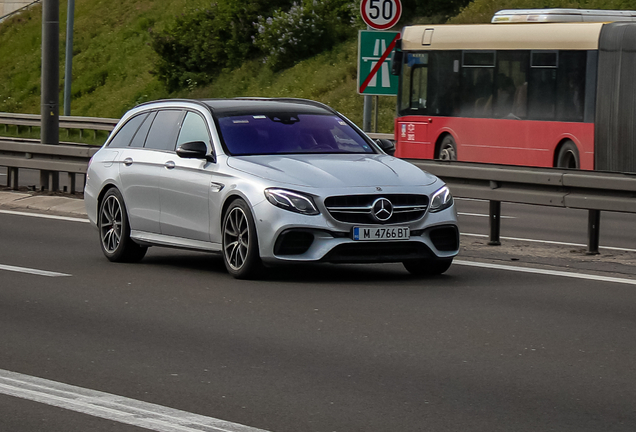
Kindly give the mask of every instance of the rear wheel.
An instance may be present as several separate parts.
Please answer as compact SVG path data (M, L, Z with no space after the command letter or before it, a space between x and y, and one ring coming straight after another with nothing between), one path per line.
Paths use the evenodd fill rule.
M222 242L224 263L229 273L237 279L248 279L253 278L260 274L263 268L258 249L256 229L250 209L246 202L241 199L236 199L229 207L224 216L222 228L223 238Z
M130 228L126 209L123 198L118 189L113 188L107 191L101 203L98 216L98 224L101 248L104 254L110 261L117 262L136 262L142 259L146 253L147 247L141 246L134 242L130 237Z
M576 169L580 168L579 157L579 153L577 148L574 142L568 140L563 144L559 150L556 162L556 167L561 168L567 168Z
M405 261L403 263L406 270L410 273L417 276L430 276L442 274L448 270L452 264L453 258L445 258L441 259L421 259Z
M443 160L457 160L457 149L456 144L454 138L448 134L444 136L444 137L440 145L438 156L438 159Z

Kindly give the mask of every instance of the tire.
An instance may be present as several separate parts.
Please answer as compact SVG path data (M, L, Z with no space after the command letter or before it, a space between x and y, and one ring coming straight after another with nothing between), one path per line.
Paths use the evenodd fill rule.
M444 136L444 137L440 145L439 151L437 157L440 160L457 160L457 147L454 138L448 134Z
M558 155L556 159L556 167L561 168L565 168L576 169L580 168L580 163L579 154L578 150L576 146L573 141L568 140L563 144L559 150Z
M98 216L98 228L100 240L100 245L103 253L110 261L117 262L138 262L144 257L147 251L147 247L139 245L130 238L130 228L125 204L122 196L118 189L112 187L105 194L100 204Z
M445 258L441 259L423 259L404 261L403 264L406 270L413 275L418 276L433 276L442 274L448 270L452 264L453 258Z
M251 211L246 202L241 199L238 199L231 203L224 215L222 226L222 238L223 258L227 271L234 277L238 279L251 279L261 274L263 267L259 254L258 243L255 224Z

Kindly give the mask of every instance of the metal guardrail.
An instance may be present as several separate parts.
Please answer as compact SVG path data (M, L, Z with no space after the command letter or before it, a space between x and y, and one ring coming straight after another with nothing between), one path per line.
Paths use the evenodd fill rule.
M628 174L544 168L523 167L449 161L409 160L413 164L443 179L449 186L454 196L490 201L490 245L500 244L500 220L501 202L508 202L588 210L588 254L598 254L600 228L600 211L636 213L636 174ZM85 174L89 159L97 151L98 147L68 143L55 146L41 144L36 140L0 138L0 165L9 167L8 186L17 188L18 168L31 168L45 171L66 172L73 178L71 192L75 191L75 173ZM111 131L117 123L117 119L85 117L60 116L60 128ZM0 113L0 124L32 127L40 125L40 115ZM393 139L393 134L369 133L372 138Z
M54 190L55 182L53 178L53 173L65 172L69 174L70 193L76 193L76 174L86 174L88 163L91 157L98 151L100 147L69 143L63 143L59 145L53 145L41 144L39 140L15 138L0 138L0 166L7 166L7 186L14 190L18 190L19 172L20 168L36 169L49 175L46 182L49 190Z
M112 131L119 120L117 119L90 117L70 116L59 116L59 128L64 129L93 130ZM41 123L41 115L13 113L0 113L0 124L17 126L40 127Z
M588 254L598 254L600 230L600 211L636 213L636 174L615 173L546 168L522 167L448 161L420 160L408 160L414 165L443 179L451 190L454 196L468 198L488 200L490 204L490 244L495 245L500 244L500 218L501 202L507 202L588 210Z
M49 145L41 144L39 140L18 138L0 138L0 166L8 167L7 186L17 191L19 176L19 169L24 168L40 170L43 187L51 191L56 189L56 173L64 172L68 174L71 194L76 192L76 174L85 174L90 158L100 147L71 143L62 143L58 145ZM112 131L119 119L71 116L59 116L59 129L65 129L103 131ZM4 125L6 131L8 126L25 127L41 127L41 115L14 113L0 113L0 125Z

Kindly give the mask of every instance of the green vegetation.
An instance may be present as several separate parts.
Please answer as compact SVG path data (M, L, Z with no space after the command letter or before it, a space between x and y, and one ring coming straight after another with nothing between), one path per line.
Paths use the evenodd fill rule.
M132 107L145 101L169 97L192 97L199 98L249 96L309 98L325 102L361 125L363 98L356 93L357 59L357 36L343 33L330 41L336 46L310 58L302 59L302 52L293 58L294 64L269 65L263 63L264 52L273 48L272 41L251 47L245 45L246 38L256 34L258 26L249 27L249 17L268 10L274 17L291 15L289 0L253 0L241 10L238 6L243 2L217 0L214 4L227 7L220 12L211 6L210 0L76 0L73 70L72 115L116 118ZM0 112L40 113L41 7L37 6L0 24ZM403 24L434 22L442 22L465 6L450 22L456 23L489 22L494 12L503 8L572 7L614 9L636 9L636 2L624 0L475 0L470 3L466 0L404 0ZM192 54L192 58L182 59L185 66L171 86L161 79L163 58L159 56L156 44L162 37L166 47L183 35L178 29L192 17L207 13L214 18L222 17L233 28L226 33L216 33L208 27L201 27L202 37L210 33L211 45L203 48L213 50L223 46L217 42L240 41L232 52L241 53L241 58L219 52L219 65L209 64L196 71L196 65L202 61ZM392 132L396 101L394 97L379 97L379 118L377 131ZM65 2L61 2L60 35L60 104L62 100L66 14ZM345 9L348 3L343 0L323 0ZM267 24L266 14L253 23ZM171 51L171 55L188 55L177 49ZM414 17L418 14L429 14L430 18ZM249 9L251 16L239 15ZM203 37L198 40L204 45L207 39ZM68 140L62 130L61 140ZM204 76L201 82L195 78Z

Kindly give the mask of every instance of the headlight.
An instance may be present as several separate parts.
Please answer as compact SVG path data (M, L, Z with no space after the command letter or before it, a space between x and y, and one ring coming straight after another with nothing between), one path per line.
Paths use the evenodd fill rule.
M320 213L317 209L311 197L297 192L281 189L276 189L272 188L264 191L268 201L274 205L283 209L307 215L317 215Z
M431 201L430 208L430 212L438 212L447 209L453 205L453 200L452 196L448 187L444 186L433 194Z

